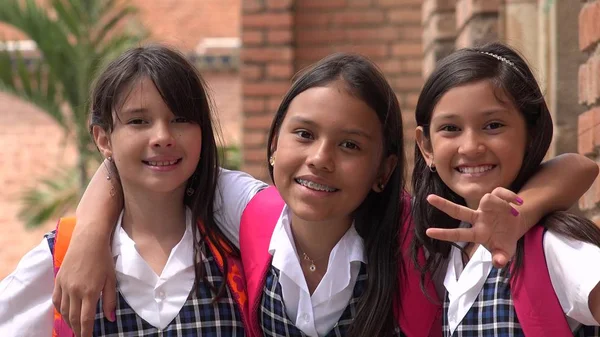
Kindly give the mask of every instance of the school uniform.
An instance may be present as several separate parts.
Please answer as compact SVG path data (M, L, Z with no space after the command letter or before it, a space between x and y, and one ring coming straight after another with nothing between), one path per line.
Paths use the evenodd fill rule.
M273 187L266 189L266 185L242 173L223 170L219 188L223 200L218 210L223 216L221 226L232 242L239 243L249 292L249 324L252 336L343 336L356 315L358 300L365 290L368 277L366 270L367 261L365 257L363 240L352 226L334 247L329 257L328 270L311 296L303 274L291 230L291 212ZM398 317L419 305L423 307L423 318L431 319L418 331L430 330L434 317L426 311L430 304L423 296L424 303L415 303L406 310L399 310ZM403 288L417 291L422 296L419 285ZM395 335L401 336L399 327ZM420 336L427 336L426 332Z
M588 306L588 298L591 291L600 280L600 249L594 245L570 239L537 226L525 236L525 260L523 268L519 270L516 277L511 277L512 269L508 268L499 269L492 267L492 254L482 246L478 247L467 264L463 265L462 252L456 247L452 248L443 285L447 291L444 301L443 330L445 336L539 336L543 335L562 336L600 336L600 330Z
M209 244L201 243L201 263L210 285L199 279L194 290L195 274L193 256L193 236L191 226L196 224L191 217L189 208L186 212L186 229L180 241L172 250L161 275L157 275L137 252L135 244L121 226L122 214L119 218L112 241L112 252L115 263L117 283L117 295L116 322L110 322L103 316L101 300L98 304L94 325L94 336L121 336L125 335L164 336L245 336L241 306L228 286L220 299L213 302L215 294L212 289L217 289L225 282L222 271L222 265ZM64 324L55 323L53 319L52 292L54 281L55 248L57 241L57 231L52 231L46 235L43 241L23 258L15 271L0 283L0 336L61 336L69 333ZM58 239L62 233L59 225Z

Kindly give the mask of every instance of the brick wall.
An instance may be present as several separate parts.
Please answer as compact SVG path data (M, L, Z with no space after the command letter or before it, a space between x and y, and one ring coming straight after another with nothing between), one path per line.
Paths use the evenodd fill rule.
M266 179L266 137L271 120L282 97L290 85L289 81L293 73L331 53L339 51L357 52L370 58L379 65L398 96L402 108L407 140L407 153L412 160L414 125L414 109L422 83L421 0L250 0L242 0L242 59L244 127L244 148L245 170L258 177Z
M579 17L579 48L586 56L585 63L581 64L579 70L579 103L586 107L586 111L578 116L578 152L585 155L598 160L598 150L600 146L600 108L598 99L600 98L600 51L599 47L600 37L600 25L598 24L600 16L600 1L582 1L582 6ZM600 203L600 183L597 178L592 187L580 201L579 205L581 210L596 223L600 223L600 211L598 207Z

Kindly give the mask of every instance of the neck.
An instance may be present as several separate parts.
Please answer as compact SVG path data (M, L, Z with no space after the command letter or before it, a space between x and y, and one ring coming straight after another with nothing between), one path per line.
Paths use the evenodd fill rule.
M316 222L304 220L292 214L292 218L291 227L296 245L303 253L313 260L321 260L329 256L331 251L351 226L352 222L352 218L346 218L323 221Z
M124 211L122 227L134 242L151 238L155 238L159 241L165 243L170 243L174 246L182 238L186 226L184 198L183 189L174 192L164 193L148 193L146 190L141 193L137 193L132 189L123 186L124 196Z

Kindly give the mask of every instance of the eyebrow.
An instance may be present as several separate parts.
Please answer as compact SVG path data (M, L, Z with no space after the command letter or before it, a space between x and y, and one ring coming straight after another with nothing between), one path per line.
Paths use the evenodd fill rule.
M483 116L487 117L496 113L502 112L506 112L509 110L505 108L493 108L482 113ZM450 113L442 113L433 119L453 119L459 117L457 113L448 112Z
M148 109L144 108L132 108L128 109L124 109L120 112L123 114L143 114L148 113Z
M341 132L348 135L353 135L366 138L367 139L371 140L372 136L366 132L360 129L352 128L350 129L342 129ZM317 123L309 119L299 116L294 116L292 117L291 118L292 122L300 123L301 124L305 124L314 127L318 127Z

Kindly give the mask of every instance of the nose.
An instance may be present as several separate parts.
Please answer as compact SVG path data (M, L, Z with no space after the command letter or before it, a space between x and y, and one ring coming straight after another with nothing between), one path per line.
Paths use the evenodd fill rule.
M153 135L151 139L151 146L159 148L162 147L173 147L175 144L175 139L172 131L170 127L170 123L164 123L156 123L154 128L152 129Z
M459 153L465 155L469 156L481 154L485 151L485 146L482 139L482 136L476 132L472 131L465 131L459 141L460 142L459 149Z
M331 172L335 170L335 146L324 140L319 142L314 142L314 145L310 148L309 153L307 157L307 162L308 166L316 169Z

